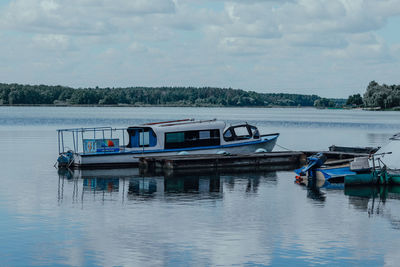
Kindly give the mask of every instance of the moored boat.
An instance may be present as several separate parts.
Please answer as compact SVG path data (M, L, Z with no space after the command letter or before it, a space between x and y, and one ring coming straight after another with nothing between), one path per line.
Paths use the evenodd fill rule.
M279 133L261 135L256 127L247 123L227 126L225 122L215 120L202 120L187 119L181 120L148 123L120 129L114 129L110 127L63 129L58 129L59 155L58 161L60 166L91 167L131 166L138 163L140 156L163 156L183 154L209 154L216 153L239 154L250 153L258 151L270 152L275 146ZM68 133L72 136L72 149L66 149L67 145L64 136ZM88 133L92 135L87 137Z
M390 138L390 142L385 146L378 150L376 154L369 159L369 165L371 169L371 172L364 174L359 174L349 175L345 177L345 184L348 185L373 184L400 184L400 133L399 133Z

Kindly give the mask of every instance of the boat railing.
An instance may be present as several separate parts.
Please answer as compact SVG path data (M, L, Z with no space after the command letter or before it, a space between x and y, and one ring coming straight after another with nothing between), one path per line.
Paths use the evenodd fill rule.
M387 168L386 164L382 160L383 157L388 154L392 154L392 152L382 152L384 153L379 153L373 154L370 156L372 163L372 168L374 171L377 170L381 171L382 170Z
M59 129L57 130L58 136L58 148L59 154L65 153L67 151L71 150L76 153L91 153L95 152L97 153L118 151L126 147L125 141L129 138L125 138L127 128L98 127L91 127L89 128L79 128ZM122 144L119 143L120 139L122 139ZM101 147L97 147L98 144Z

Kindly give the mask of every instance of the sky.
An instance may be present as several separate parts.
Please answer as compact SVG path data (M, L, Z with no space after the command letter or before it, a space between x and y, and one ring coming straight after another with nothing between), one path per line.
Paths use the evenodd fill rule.
M0 82L9 83L60 85L77 87L181 86L237 88L256 92L314 94L326 97L345 98L352 94L364 93L369 81L388 84L400 84L400 0L203 0L0 0Z

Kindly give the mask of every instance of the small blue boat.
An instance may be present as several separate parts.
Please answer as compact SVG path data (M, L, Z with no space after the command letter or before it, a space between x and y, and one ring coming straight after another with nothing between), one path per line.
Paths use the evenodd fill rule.
M301 168L295 170L296 175L296 182L300 184L307 184L310 179L315 181L320 187L327 185L333 182L339 182L343 183L345 177L349 175L354 175L362 172L369 171L369 169L354 167L357 166L353 164L353 168L348 164L336 166L328 166L324 165L326 161L326 156L322 153L318 153L307 158L307 165Z

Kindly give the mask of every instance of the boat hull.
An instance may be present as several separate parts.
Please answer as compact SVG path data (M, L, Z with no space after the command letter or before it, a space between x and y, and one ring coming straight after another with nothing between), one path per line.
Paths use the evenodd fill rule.
M244 154L253 153L258 149L265 149L267 153L272 151L276 143L278 136L257 142L242 143L230 145L224 145L216 147L206 148L202 148L176 149L172 151L143 151L142 153L135 151L123 151L116 153L107 153L85 154L76 153L74 156L73 166L79 168L97 168L120 167L133 166L138 165L140 157L144 157L169 156L169 155L173 156L183 152L190 154L213 154L220 153L223 151L232 154Z
M367 173L351 175L345 177L345 181L344 181L346 185L354 185L375 184L390 184L399 185L400 183L400 172L396 171L386 170L384 171L375 171Z

